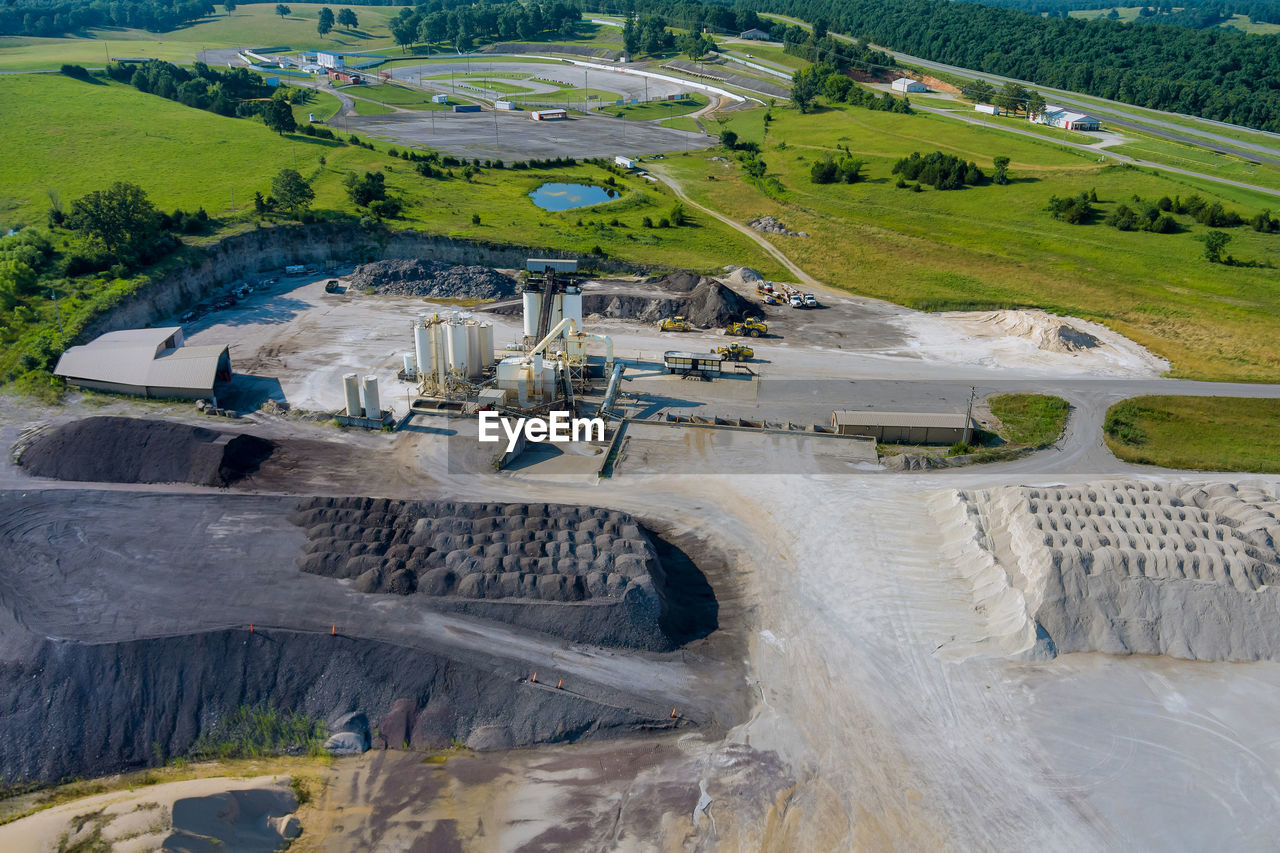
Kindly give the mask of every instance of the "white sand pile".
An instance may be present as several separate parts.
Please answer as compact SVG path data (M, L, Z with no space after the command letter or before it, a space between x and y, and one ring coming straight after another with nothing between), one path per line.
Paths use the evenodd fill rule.
M1025 338L1033 342L1040 349L1055 352L1078 352L1105 345L1103 341L1094 335L1075 327L1060 317L1036 310L1004 310L979 315L974 319L977 323L991 326L996 334Z
M1037 651L1161 654L1197 660L1280 660L1280 591L1273 586L1280 577L1280 499L1275 488L1113 483L1078 488L1013 488L953 494L936 502L933 510L948 531L947 548L954 566L973 584L975 608L989 620L989 646L1005 654Z
M725 275L721 276L721 280L729 285L754 286L764 280L760 272L752 268L739 266L727 266Z

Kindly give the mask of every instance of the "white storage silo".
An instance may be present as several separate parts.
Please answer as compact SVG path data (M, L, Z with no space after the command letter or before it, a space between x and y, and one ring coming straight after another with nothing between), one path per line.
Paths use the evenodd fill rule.
M357 374L354 373L344 374L343 380L345 396L346 414L351 417L359 417L361 413L359 382Z
M494 343L494 330L491 323L484 323L480 325L480 366L481 370L486 370L493 365L495 348Z
M542 301L542 294L536 291L526 290L523 294L524 324L524 335L530 337L537 335L538 324Z
M414 353L403 353L403 373L407 376L415 376L417 372L416 358Z
M448 364L451 371L462 376L470 376L466 328L461 322L450 322L445 325L446 346L448 354Z
M414 327L414 341L416 364L419 377L423 377L430 371L432 364L429 330L426 326L426 315L420 315Z
M466 375L470 378L478 376L481 371L481 334L478 322L468 321L465 325L466 330L469 371Z
M571 319L575 322L577 330L582 328L583 312L583 296L580 289L574 287L566 290L562 297L562 318Z
M381 415L380 402L378 390L378 383L376 375L366 375L364 378L364 392L365 402L364 417L371 419L380 419Z

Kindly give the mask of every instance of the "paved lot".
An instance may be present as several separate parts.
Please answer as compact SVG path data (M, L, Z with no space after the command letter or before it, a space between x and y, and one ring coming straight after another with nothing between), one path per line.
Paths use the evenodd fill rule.
M471 158L514 160L565 156L579 158L635 155L703 149L715 143L713 137L662 127L656 124L627 121L600 116L579 117L553 122L532 122L525 111L511 113L399 113L359 117L351 116L331 121L331 125L344 132L355 132Z

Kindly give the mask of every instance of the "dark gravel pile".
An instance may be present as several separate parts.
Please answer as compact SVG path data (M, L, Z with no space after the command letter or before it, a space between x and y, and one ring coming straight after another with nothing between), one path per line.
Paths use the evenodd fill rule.
M202 732L217 731L218 720L242 707L291 709L321 720L363 711L381 734L373 747L445 748L455 739L481 750L570 741L592 734L633 732L680 725L662 709L606 692L588 695L527 684L527 672L467 664L417 649L340 636L238 630L97 645L45 640L33 655L0 664L0 784L62 781L154 766L187 752Z
M442 262L418 259L388 259L358 266L348 278L349 283L358 289L373 288L377 294L431 298L462 298L497 299L512 296L516 291L516 280L487 267L453 265Z
M32 475L72 481L135 483L186 483L211 486L228 486L255 472L276 448L273 443L253 435L230 433L168 421L103 416L71 422L37 436L22 452L18 463Z
M661 631L663 570L648 534L629 515L605 509L553 504L501 504L393 501L381 498L305 498L291 519L307 531L307 543L297 565L305 572L353 581L354 588L366 593L429 596L434 605L499 619L579 641L658 649L669 648L673 642Z

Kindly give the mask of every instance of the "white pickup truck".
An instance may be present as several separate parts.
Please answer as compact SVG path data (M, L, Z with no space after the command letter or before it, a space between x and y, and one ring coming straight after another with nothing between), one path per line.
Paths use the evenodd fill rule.
M803 303L806 308L815 308L820 306L814 295L810 293L805 293L803 296Z

